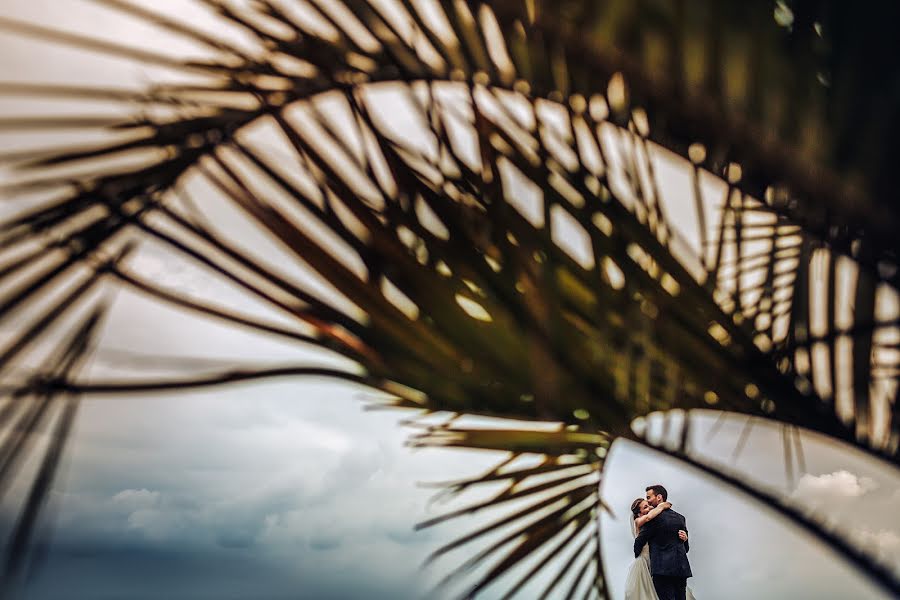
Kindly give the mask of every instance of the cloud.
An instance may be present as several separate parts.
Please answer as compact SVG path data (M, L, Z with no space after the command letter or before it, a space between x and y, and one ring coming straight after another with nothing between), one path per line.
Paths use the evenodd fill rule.
M830 473L816 476L805 473L799 480L794 495L807 500L813 498L827 499L844 498L856 498L876 489L878 485L873 479L866 477L860 477L844 469Z
M883 529L877 531L873 531L865 529L860 529L855 532L856 537L864 546L874 548L876 554L882 556L887 556L894 555L900 551L900 534L893 530Z
M222 293L225 288L217 278L211 277L208 272L190 265L149 245L145 245L139 253L132 257L129 265L133 270L141 275L170 290L193 296L208 297L212 285L213 292Z
M884 528L877 530L858 528L850 533L857 545L870 555L896 571L900 571L900 535L897 531Z
M141 489L129 489L123 490L114 495L111 500L115 505L133 511L157 506L159 504L160 496L159 492L147 490L145 487Z

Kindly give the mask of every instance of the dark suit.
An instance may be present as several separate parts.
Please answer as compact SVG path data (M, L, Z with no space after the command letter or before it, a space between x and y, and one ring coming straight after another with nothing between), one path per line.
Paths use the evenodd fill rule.
M644 545L650 543L650 569L659 600L684 600L686 591L686 578L693 576L687 556L689 549L689 542L682 542L678 536L678 529L687 531L685 517L668 508L643 526L635 539L634 546L635 557L639 556Z

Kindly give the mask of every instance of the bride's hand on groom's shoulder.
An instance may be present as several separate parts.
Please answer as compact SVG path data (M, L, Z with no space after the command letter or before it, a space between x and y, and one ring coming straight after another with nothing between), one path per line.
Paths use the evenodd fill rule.
M672 503L667 501L663 501L665 502L661 502L660 505L665 511L665 509L669 509L672 507Z

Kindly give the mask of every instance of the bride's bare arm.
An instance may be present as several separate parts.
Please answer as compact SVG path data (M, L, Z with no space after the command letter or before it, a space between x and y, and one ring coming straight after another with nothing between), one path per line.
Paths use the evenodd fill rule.
M639 517L635 520L635 524L638 529L657 516L665 510L671 508L672 504L666 501L661 503L645 515Z

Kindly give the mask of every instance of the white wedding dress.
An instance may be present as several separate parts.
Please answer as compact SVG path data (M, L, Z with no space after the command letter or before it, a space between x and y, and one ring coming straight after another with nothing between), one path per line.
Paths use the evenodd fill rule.
M649 544L645 544L640 554L633 562L630 567L626 578L625 593L625 600L658 600L650 570L650 563ZM689 586L686 590L686 600L696 600ZM636 532L633 520L631 526L633 537L636 537Z

